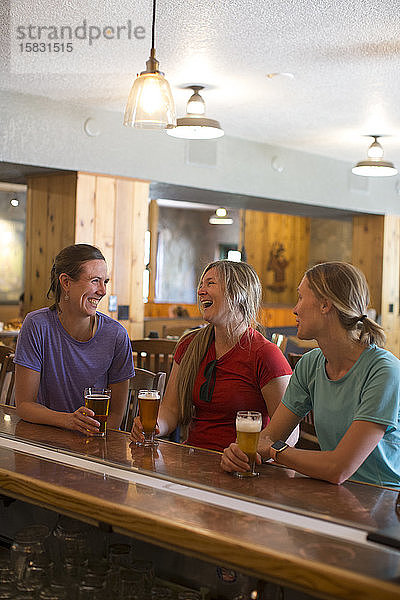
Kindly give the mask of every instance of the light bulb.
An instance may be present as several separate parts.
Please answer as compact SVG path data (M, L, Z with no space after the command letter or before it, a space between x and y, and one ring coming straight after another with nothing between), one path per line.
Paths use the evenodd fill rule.
M146 78L141 97L141 101L142 109L145 113L150 114L158 109L162 101L162 95L157 81L158 77L153 75L147 75Z
M216 209L215 214L219 217L225 217L227 214L227 212L225 208L221 207Z
M190 98L187 104L187 114L190 115L198 115L200 116L205 114L205 103L201 96L197 93Z
M383 149L379 142L376 139L371 145L368 150L367 154L369 158L379 159L383 157L384 153Z

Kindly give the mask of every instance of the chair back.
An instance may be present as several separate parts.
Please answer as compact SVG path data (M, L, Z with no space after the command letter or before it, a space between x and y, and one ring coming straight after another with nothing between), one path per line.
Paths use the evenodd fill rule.
M172 367L174 353L176 345L176 340L172 340L156 338L144 339L131 340L132 349L134 356L134 363L138 368L143 369L157 373L160 371L164 372L168 376Z
M15 352L16 351L12 348L8 346L2 345L0 345L0 364L2 364L5 358L9 356L10 354L14 354Z
M287 357L287 359L292 370L294 369L298 361L302 358L303 354L291 352L288 352Z
M4 357L3 361L0 360L1 364L0 373L0 402L9 405L15 405L15 399L14 395L15 387L15 365L13 361L15 355L12 353Z
M140 368L136 368L134 377L130 378L129 383L129 392L128 401L124 417L120 429L126 431L131 431L134 419L138 413L138 394L141 389L154 389L160 391L160 400L162 400L166 381L166 372L160 372L156 373Z
M318 441L314 424L313 411L311 410L300 423L300 432L299 439L296 445L299 448L304 449L321 450ZM294 369L299 360L304 356L301 353L287 352L287 359L292 369Z
M285 352L288 340L288 337L280 333L273 333L271 337L271 341L279 347L283 354Z
M165 340L169 336L177 337L178 338L182 336L189 328L187 325L177 326L173 326L163 325L162 332L162 336Z

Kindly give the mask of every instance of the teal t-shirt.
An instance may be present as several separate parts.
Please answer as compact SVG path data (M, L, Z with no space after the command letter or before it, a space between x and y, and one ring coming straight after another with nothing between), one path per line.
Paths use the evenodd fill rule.
M283 399L283 404L302 419L310 410L313 410L316 433L322 450L329 451L334 449L354 420L363 420L387 425L385 434L377 446L350 479L400 489L400 361L388 351L373 345L366 349L346 375L338 381L328 380L325 368L325 358L319 348L306 353L297 364Z

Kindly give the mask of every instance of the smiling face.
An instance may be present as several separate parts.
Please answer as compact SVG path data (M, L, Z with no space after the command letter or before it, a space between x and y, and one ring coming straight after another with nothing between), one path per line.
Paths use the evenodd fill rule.
M324 310L324 301L317 298L309 286L308 281L306 276L304 276L298 288L298 301L292 312L296 315L296 323L298 328L297 337L305 340L316 339L320 330L320 328L325 326L325 322L323 318Z
M94 316L99 302L106 293L106 286L108 282L107 267L104 260L91 260L83 263L81 271L78 280L73 280L68 276L64 274L60 275L60 280L64 283L63 288L69 295L68 306L82 316Z
M198 287L198 298L204 320L214 325L226 324L229 319L229 311L224 288L217 269L213 267L208 270L203 276Z

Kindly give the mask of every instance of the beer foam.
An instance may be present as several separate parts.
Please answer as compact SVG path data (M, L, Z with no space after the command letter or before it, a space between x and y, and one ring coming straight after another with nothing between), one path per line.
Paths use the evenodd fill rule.
M144 390L139 392L138 397L138 398L148 400L158 400L159 398L159 392L154 390Z
M261 420L243 419L237 419L236 422L236 430L242 432L249 432L253 433L261 431L261 428L262 424Z

